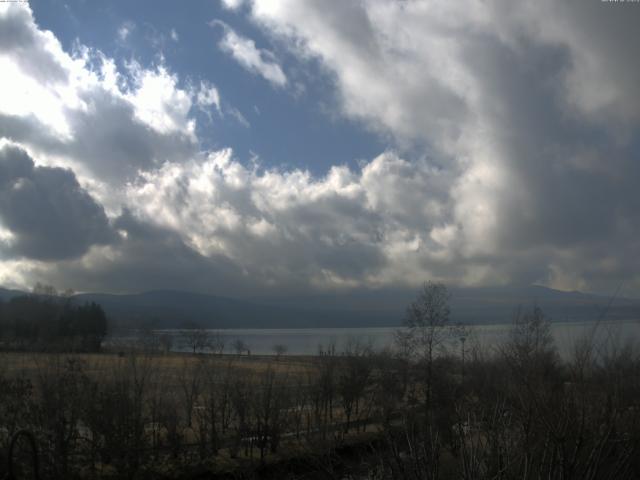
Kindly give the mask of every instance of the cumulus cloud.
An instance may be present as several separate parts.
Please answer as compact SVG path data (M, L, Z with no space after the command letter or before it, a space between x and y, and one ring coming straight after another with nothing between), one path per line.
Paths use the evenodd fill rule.
M228 9L232 10L236 10L241 7L244 3L244 0L221 0L221 2L222 6Z
M128 292L155 289L188 289L213 292L229 295L255 293L257 282L245 277L237 266L221 255L202 255L184 243L179 233L139 219L126 211L114 221L114 226L124 237L116 248L110 246L93 249L81 259L58 263L38 268L32 275L56 285L76 285L80 283L86 290Z
M128 69L133 78L134 89L123 96L133 105L136 118L161 134L167 134L178 133L193 138L194 128L194 121L188 118L192 103L192 94L178 87L177 82L177 76L170 74L164 66L160 66L155 70L144 69L136 62L131 62Z
M640 11L629 4L618 8L603 2L467 2L463 3L366 1L357 3L339 2L253 0L250 7L253 20L302 59L316 59L332 74L338 94L337 105L345 115L364 121L373 129L393 134L400 146L426 149L432 159L451 173L447 187L453 205L442 227L431 232L431 239L446 243L453 273L465 264L463 281L537 281L565 287L569 276L582 285L602 288L601 278L590 267L595 249L600 257L637 258L637 243L629 233L640 231L632 211L638 203L628 180L638 175L634 142L640 110L636 88L640 69L633 59L638 53L636 25ZM619 270L621 278L640 288L639 275ZM616 254L614 245L625 245Z
M222 38L218 44L219 48L230 55L244 68L250 72L259 75L276 87L284 87L287 83L287 78L279 64L277 62L274 54L268 50L257 48L254 41L237 33L229 26L223 22L217 20L212 22L212 25L217 25L222 27L224 33Z
M81 46L72 54L65 52L60 43L51 32L39 30L29 9L23 5L9 4L0 9L1 36L11 32L15 34L0 41L0 63L3 73L0 83L0 135L22 145L36 154L41 161L73 167L83 176L94 176L104 181L122 180L134 176L138 170L187 157L197 149L195 122L190 115L195 93L179 86L177 77L161 65L147 70L135 62L128 63L126 72L118 72L113 60L94 50Z
M244 166L234 159L230 150L223 150L184 164L166 164L160 169L144 173L138 182L130 184L127 192L128 204L137 217L159 223L165 228L180 232L188 245L202 255L220 254L230 259L253 278L261 279L264 284L295 285L305 284L309 287L332 288L338 285L376 285L389 281L405 283L419 282L415 261L416 256L438 263L444 247L431 238L431 231L441 228L451 208L447 189L447 172L433 168L426 162L409 162L390 152L382 154L356 172L344 166L333 167L324 178L315 178L305 171L297 170L282 172Z
M0 244L6 255L42 260L56 260L82 256L93 245L107 244L114 241L115 237L103 209L79 184L71 171L58 168L44 167L36 167L33 161L23 149L5 145L0 151L0 222L9 233Z

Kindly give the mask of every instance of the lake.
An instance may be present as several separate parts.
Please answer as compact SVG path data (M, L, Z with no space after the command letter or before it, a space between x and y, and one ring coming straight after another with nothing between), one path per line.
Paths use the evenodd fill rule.
M219 334L225 342L225 353L232 353L232 343L240 339L246 345L252 354L264 355L273 354L273 347L278 344L286 346L288 355L313 355L318 353L320 345L325 348L331 345L335 345L336 352L342 352L348 342L356 340L371 345L375 350L393 346L396 327L387 328L325 328L303 329L222 329L209 331ZM561 355L565 357L570 354L576 342L588 335L592 336L596 347L602 351L623 346L629 343L636 345L640 343L640 320L617 320L604 322L557 322L551 324L551 332ZM475 344L488 349L496 348L507 338L512 326L508 324L466 326L468 330L465 351ZM163 330L176 338L173 344L173 351L189 351L189 347L181 340L182 330ZM460 350L460 342L449 342L448 349Z

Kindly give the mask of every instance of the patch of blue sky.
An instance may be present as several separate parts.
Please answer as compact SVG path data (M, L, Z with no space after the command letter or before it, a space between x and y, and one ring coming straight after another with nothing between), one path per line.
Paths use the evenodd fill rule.
M333 165L348 165L355 169L361 160L368 160L390 147L390 140L367 129L365 124L341 116L338 101L331 77L315 60L300 60L273 42L244 16L225 9L213 0L181 2L163 0L98 2L78 0L35 0L31 4L37 24L52 31L69 52L76 40L85 45L98 49L115 60L122 73L125 62L135 60L147 68L163 61L170 71L178 74L182 88L189 82L198 86L202 79L216 85L221 97L222 115L216 112L194 112L198 122L198 135L204 150L231 146L242 163L250 162L256 154L264 167L309 169L314 175L322 175ZM217 46L224 33L220 26L210 26L211 20L221 20L241 35L253 40L257 48L272 51L287 77L287 86L277 88L260 76L248 71Z

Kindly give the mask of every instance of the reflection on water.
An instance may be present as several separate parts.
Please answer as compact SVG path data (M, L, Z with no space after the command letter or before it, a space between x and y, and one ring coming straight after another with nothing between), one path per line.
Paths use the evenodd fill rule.
M254 355L273 354L275 344L285 345L289 355L316 355L320 346L326 348L330 345L335 345L336 352L343 351L348 342L356 339L377 349L393 346L395 332L398 328L326 328L324 329L234 329L212 330L210 332L219 334L225 342L225 353L232 353L232 343L238 340L242 341ZM603 353L610 349L623 347L628 344L637 344L640 339L640 320L625 320L595 323L588 322L552 323L551 330L558 350L564 358L572 351L576 342L583 340L587 336L592 339L596 349ZM507 337L511 328L509 324L469 326L465 346L466 351L476 345L486 349L498 348ZM175 336L176 340L173 344L173 351L188 351L189 347L180 340L183 333L179 330L166 330L165 332ZM460 347L453 341L447 347L456 350Z

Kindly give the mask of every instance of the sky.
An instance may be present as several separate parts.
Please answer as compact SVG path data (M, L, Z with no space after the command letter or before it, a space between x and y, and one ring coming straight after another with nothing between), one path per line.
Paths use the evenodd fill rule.
M545 285L553 288L640 297L640 60L640 2L574 1L299 0L85 1L0 2L0 286L27 288L39 281L63 289L121 293L160 289L177 289L240 297L413 288L430 279L458 286Z

